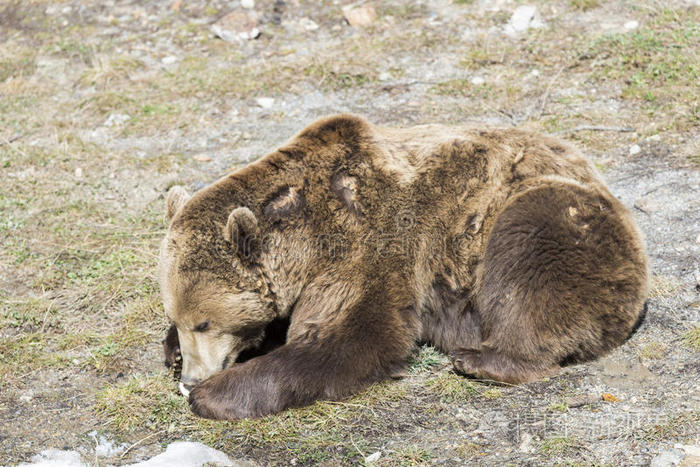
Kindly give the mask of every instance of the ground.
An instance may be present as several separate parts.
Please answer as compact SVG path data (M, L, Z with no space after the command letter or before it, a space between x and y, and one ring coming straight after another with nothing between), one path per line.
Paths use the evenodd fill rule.
M200 441L236 458L262 465L336 463L391 465L441 464L646 464L699 443L700 407L700 171L700 7L695 0L569 0L529 2L538 10L532 29L508 35L503 33L520 2L467 0L375 1L377 19L363 28L345 22L340 1L258 0L260 37L239 43L223 41L212 33L212 24L230 11L242 11L239 2L162 0L93 2L79 0L57 2L0 0L0 407L0 464L22 463L46 448L75 449L91 464L125 464L152 457L176 440ZM154 278L158 243L166 228L164 194L175 183L196 189L272 150L320 115L353 111L379 124L468 123L522 127L557 135L578 145L634 214L647 240L653 274L647 321L630 341L601 361L572 367L549 380L512 387L454 376L445 357L429 347L419 349L405 378L377 385L346 401L321 403L258 420L211 422L194 418L162 363L160 341L168 325ZM107 439L120 449L103 449Z

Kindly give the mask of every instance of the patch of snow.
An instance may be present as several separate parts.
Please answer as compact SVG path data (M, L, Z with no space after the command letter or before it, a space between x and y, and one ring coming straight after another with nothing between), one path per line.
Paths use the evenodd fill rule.
M234 462L224 453L198 442L188 442L180 441L171 443L166 449L166 451L148 460L139 463L133 464L129 467L170 467L176 465L182 467L199 467L205 464L211 464L219 466L235 466Z
M120 454L126 450L128 446L127 444L123 444L119 445L116 444L105 436L101 435L98 436L97 431L91 431L88 435L94 439L95 443L95 455L99 457L111 457Z
M536 7L531 5L518 6L514 12L509 21L504 28L504 33L511 37L515 37L521 33L526 31L531 28L539 28L544 25L538 18Z
M23 463L18 465L21 467L82 467L88 465L82 462L80 454L75 451L65 451L51 448L43 451L31 458L31 463Z

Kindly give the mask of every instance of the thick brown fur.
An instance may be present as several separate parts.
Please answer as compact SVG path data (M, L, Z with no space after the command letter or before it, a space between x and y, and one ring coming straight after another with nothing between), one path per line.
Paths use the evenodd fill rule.
M202 417L230 419L260 416L321 399L339 399L402 370L417 341L429 342L448 354L459 372L511 383L528 382L556 372L561 366L594 359L624 342L639 319L647 293L647 260L643 241L627 209L611 195L589 164L570 146L545 136L512 129L484 129L425 126L402 130L377 127L356 116L342 115L316 121L277 151L201 190L189 200L178 190L167 206L173 217L161 253L161 282L167 312L181 331L210 323L217 335L228 336L231 350L220 371L196 385L189 396L192 409ZM265 324L286 317L290 323L284 345L242 363L234 363L237 354L262 342ZM241 207L254 216L232 220Z

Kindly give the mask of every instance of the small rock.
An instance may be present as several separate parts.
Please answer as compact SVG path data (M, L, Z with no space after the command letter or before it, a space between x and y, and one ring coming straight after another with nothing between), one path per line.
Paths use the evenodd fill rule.
M103 125L107 127L117 126L122 124L132 118L128 114L111 113L106 120Z
M365 4L361 5L348 5L342 8L343 14L345 18L352 27L365 27L371 25L377 18L376 10L372 4Z
M641 148L639 145L635 144L629 147L629 155L631 155L631 156L639 154L641 152Z
M653 199L646 197L637 199L634 203L634 207L645 213L650 213L659 211L661 207L658 202Z
M255 6L255 0L241 0L241 6L244 8L249 9L253 9Z
M251 12L247 13L234 11L221 18L211 28L215 35L228 42L239 42L254 39L260 35L260 31L257 27L257 16Z
M582 394L584 395L579 395L565 398L564 403L570 408L574 408L593 404L599 401L599 397L593 394Z
M299 24L304 30L309 31L313 31L319 29L319 25L309 18L305 17L304 17L299 20Z
M696 239L696 243L699 244L700 244L700 235L699 233Z
M80 360L78 359L73 359L72 362L75 366L76 365L80 364ZM111 173L110 178L114 178L114 174L112 174Z
M624 28L627 30L632 30L637 29L639 25L638 21L634 20L630 20L632 21L629 21L624 24Z
M381 456L381 452L378 451L368 456L364 459L366 463L371 463L377 461Z
M256 98L256 103L261 107L266 109L271 108L274 104L275 100L274 98L266 97L258 97L260 98Z
M477 86L485 83L485 79L479 76L475 76L470 80L471 84L475 85Z
M653 135L646 138L648 140L646 141L657 142L661 141L661 136L658 134L654 135Z
M168 65L175 63L179 60L176 56L165 56L161 61L163 64Z
M83 172L82 168L78 167L79 168L76 168L74 173L76 178L82 178L83 176Z
M533 436L526 432L523 432L520 438L519 451L523 453L528 453L534 451L532 444Z
M192 158L199 162L210 162L211 160L211 159L208 155L204 154L200 154L196 155Z
M390 72L384 71L379 74L378 79L383 82L389 81L393 78Z
M272 17L271 19L272 23L277 25L281 24L283 15L286 9L286 4L284 0L275 0L273 7Z
M22 402L27 403L31 401L33 397L32 393L30 392L25 394L24 394L19 397L19 401Z
M517 8L516 9L504 29L504 33L510 37L514 37L521 33L526 31L531 28L539 28L543 26L543 23L539 20L535 6L528 5L524 5Z
M529 73L534 77L538 77L540 74L539 70L535 69L534 69Z

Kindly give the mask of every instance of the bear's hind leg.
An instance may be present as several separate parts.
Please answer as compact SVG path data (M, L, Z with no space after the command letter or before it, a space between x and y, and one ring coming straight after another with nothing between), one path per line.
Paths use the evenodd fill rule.
M547 367L539 364L522 360L517 360L488 347L483 347L479 349L458 349L449 354L450 361L457 372L479 378L514 384L529 382L555 374L559 366Z
M475 299L481 322L482 343L477 349L454 353L455 367L463 372L508 382L530 381L549 374L563 362L571 363L594 359L623 343L635 325L646 297L647 277L645 250L626 209L609 194L571 181L550 180L537 187L516 195L499 214L489 236L483 260L477 275Z

